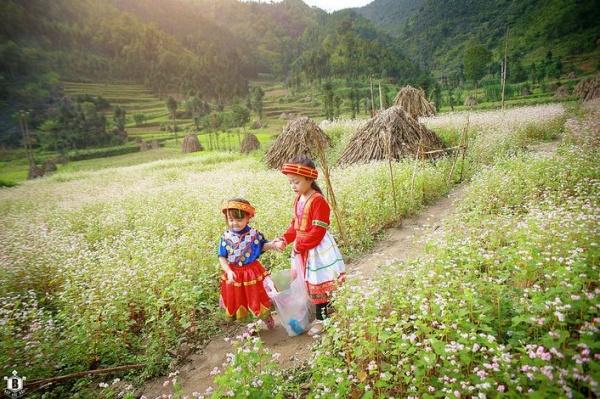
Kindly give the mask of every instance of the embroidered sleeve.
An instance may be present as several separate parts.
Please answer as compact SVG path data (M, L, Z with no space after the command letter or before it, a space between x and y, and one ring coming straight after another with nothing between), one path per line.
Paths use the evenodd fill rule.
M326 229L329 227L329 224L323 221L316 219L312 221L312 224L318 226L322 227Z
M261 232L257 231L257 237L255 243L255 245L257 245L259 249L259 253L263 251L263 247L268 241L265 237Z
M221 237L219 242L218 253L218 257L223 257L227 258L228 257L228 253L227 242L223 239L225 238Z

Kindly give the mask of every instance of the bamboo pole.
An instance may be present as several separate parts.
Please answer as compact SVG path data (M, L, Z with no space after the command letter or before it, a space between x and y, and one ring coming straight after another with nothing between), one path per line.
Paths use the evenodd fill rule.
M396 195L396 191L394 178L391 157L388 157L388 163L389 169L390 179L392 190L394 209L394 210L396 217L398 216L398 212Z
M385 148L386 156L388 161L388 165L390 178L390 182L392 189L392 193L394 208L395 216L398 217L398 212L396 194L395 180L394 179L392 163L393 158L392 154L391 145L392 137L389 131L387 135L387 139L385 142Z
M92 375L104 374L109 373L129 370L143 368L145 364L129 364L131 365L126 365L108 368L84 371L80 372L73 373L61 376L54 377L43 379L33 380L25 384L25 388L36 387L58 382L61 382L76 378L80 378Z
M316 141L316 145L317 155L322 166L324 176L327 186L327 192L331 206L333 210L337 223L340 235L342 242L347 242L343 226L343 222L340 214L332 184L330 179L329 166L327 162L324 150L321 142L317 137Z
M370 86L371 104L371 117L373 117L375 113L374 99L373 88L372 76L369 77L370 81Z
M443 152L454 152L459 149L462 148L459 144L458 146L450 147L443 149L439 150L435 150L423 152L421 152L422 155L427 154L431 154Z

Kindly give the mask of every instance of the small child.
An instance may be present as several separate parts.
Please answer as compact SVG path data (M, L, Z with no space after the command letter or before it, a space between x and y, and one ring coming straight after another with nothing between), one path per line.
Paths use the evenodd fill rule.
M321 323L326 317L332 291L345 280L345 265L340 252L335 241L328 231L330 220L330 207L315 181L318 176L318 172L313 161L306 157L299 157L290 163L284 164L281 171L287 175L292 189L296 194L292 210L292 221L283 236L272 242L277 250L283 250L287 244L294 243L293 254L295 259L301 266L311 302L316 306L316 321L307 334L312 335L319 334L323 328Z
M222 211L229 229L221 237L218 250L218 254L220 265L223 271L220 287L221 293L221 305L230 319L244 320L250 313L264 322L262 326L270 329L274 329L274 321L270 312L271 302L265 289L265 285L270 289L274 289L268 273L258 259L262 252L274 249L273 243L267 241L261 233L248 225L249 221L255 214L255 209L246 199L236 198L223 202Z

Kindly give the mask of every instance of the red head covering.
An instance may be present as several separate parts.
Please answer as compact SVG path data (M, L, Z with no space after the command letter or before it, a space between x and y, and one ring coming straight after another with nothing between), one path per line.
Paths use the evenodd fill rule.
M252 218L255 214L255 209L252 205L244 203L244 202L228 200L223 202L221 210L225 215L228 209L235 209L240 210L246 212Z
M307 166L299 164L285 163L280 171L285 175L289 174L301 176L311 179L316 180L318 177L318 173L317 169Z

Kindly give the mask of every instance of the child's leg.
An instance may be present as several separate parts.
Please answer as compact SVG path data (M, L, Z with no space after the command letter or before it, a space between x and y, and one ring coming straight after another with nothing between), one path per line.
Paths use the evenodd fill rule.
M316 319L322 321L326 318L327 318L327 311L330 305L330 301L322 304L316 304Z
M273 330L275 327L275 322L273 318L272 314L268 314L270 315L265 319L264 318L265 323L267 326L269 330Z

